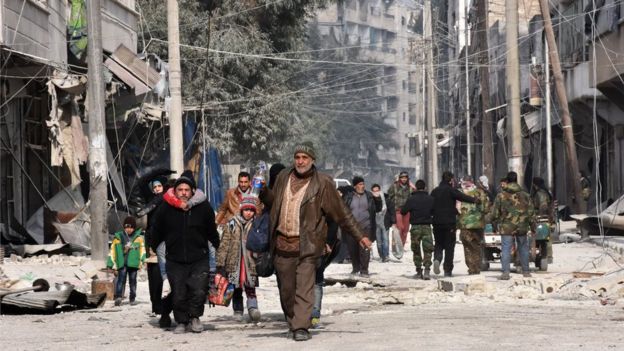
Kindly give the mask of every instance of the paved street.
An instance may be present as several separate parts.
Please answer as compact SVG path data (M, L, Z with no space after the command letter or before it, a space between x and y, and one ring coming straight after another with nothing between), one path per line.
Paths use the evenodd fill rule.
M466 291L440 292L436 278L427 282L413 279L410 251L399 261L383 264L375 259L371 267L371 283L359 283L352 289L339 284L326 287L323 309L322 328L313 332L313 339L305 344L298 344L286 338L286 325L283 321L274 278L262 281L258 294L264 320L258 325L233 321L230 309L222 307L207 309L202 321L207 330L201 334L174 335L157 327L157 318L150 316L146 282L139 282L139 305L116 308L109 301L103 309L50 315L0 316L0 342L17 350L117 349L202 350L207 348L272 350L280 349L333 350L407 350L415 347L431 350L492 350L496 349L597 350L624 350L624 302L622 291L605 294L612 296L603 307L598 297L586 294L593 280L572 279L571 272L578 271L607 273L619 269L612 256L622 261L620 255L603 255L602 248L590 243L555 244L555 262L548 273L534 273L530 280L514 276L510 282L497 281L495 277L500 274L495 263L491 271L476 277L466 275L461 245L457 245L456 276L446 280L458 288L470 286ZM43 271L38 265L6 263L3 268L7 274ZM329 267L327 278L347 278L351 265L336 264ZM48 265L46 274L56 274L56 280L72 271L69 266L51 269ZM610 275L624 279L622 271ZM548 286L554 287L552 294L543 290Z

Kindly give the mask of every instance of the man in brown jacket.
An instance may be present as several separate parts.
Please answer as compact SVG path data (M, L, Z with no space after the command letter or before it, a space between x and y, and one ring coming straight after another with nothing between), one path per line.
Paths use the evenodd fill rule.
M316 265L316 259L322 255L325 247L327 228L326 216L330 218L365 248L370 249L371 243L357 224L353 216L337 193L333 179L329 176L318 172L314 166L315 152L311 144L302 144L295 147L294 158L294 167L280 172L272 189L264 189L261 195L263 202L271 209L270 218L271 248L274 258L274 264L278 279L281 304L289 326L289 335L296 341L310 340L310 319L314 302L314 288Z
M251 175L247 172L240 172L238 175L238 187L227 190L225 198L218 210L216 217L216 224L219 225L225 224L237 214L240 212L240 202L243 196L251 193Z

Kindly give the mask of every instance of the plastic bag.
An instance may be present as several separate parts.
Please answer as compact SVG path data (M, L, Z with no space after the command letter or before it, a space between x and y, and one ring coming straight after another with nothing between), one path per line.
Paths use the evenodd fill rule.
M214 277L214 283L213 287L209 291L209 302L214 305L229 306L233 296L235 287L233 283L229 283L228 279L220 274L216 274Z
M389 236L391 239L391 250L394 257L400 260L402 257L404 252L403 243L400 236L400 231L394 226L389 229Z

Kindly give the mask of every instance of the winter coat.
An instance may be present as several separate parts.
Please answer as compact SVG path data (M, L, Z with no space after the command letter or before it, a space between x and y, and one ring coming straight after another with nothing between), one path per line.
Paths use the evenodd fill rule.
M462 202L459 203L459 208L458 229L484 229L486 224L486 216L490 210L488 194L485 191L473 185L473 186L461 190L463 193L474 198L481 199L479 204L474 203Z
M552 220L553 214L552 199L549 193L542 189L537 189L532 196L532 201L537 215L542 216L547 216L551 222Z
M197 205L186 211L175 207L165 202L160 206L155 214L156 218L154 224L154 248L164 241L166 244L166 259L175 262L184 264L197 262L202 259L208 259L209 251L208 242L210 241L215 248L218 249L220 242L215 223L214 212L209 202L205 201Z
M136 217L142 217L147 215L147 225L146 229L144 233L144 238L146 246L152 248L153 251L156 251L152 244L153 240L152 231L153 225L155 218L154 214L163 201L163 196L164 192L159 194L155 194L153 198L143 208L136 213ZM149 251L148 254L149 257Z
M411 194L412 193L412 189L409 183L404 186L401 186L400 182L396 182L391 185L388 191L388 195L395 205L395 208L398 212L405 203Z
M247 277L245 280L248 286L253 287L257 286L257 277L255 260L252 256L252 252L247 250L245 246L246 240L253 223L253 219L246 222L238 215L230 220L225 227L221 241L220 247L217 251L216 262L218 269L223 268L228 275L228 280L233 283L238 287L240 280L241 256L244 256L244 261Z
M394 203L389 197L386 193L385 195L385 200L387 209L386 212L384 216L384 226L387 231L392 225L396 224L396 213Z
M381 197L376 197L369 191L365 190L365 195L367 199L370 224L369 225L369 234L368 238L372 241L376 241L376 213L382 210L382 204ZM355 195L355 191L344 194L343 198L347 207L350 208L352 202Z
M142 268L142 265L146 258L146 253L144 239L142 235L141 229L136 229L129 238L130 245L127 251L125 250L123 237L127 234L123 231L116 232L112 241L107 262L107 267L117 270L123 267L139 269Z
M299 242L300 248L299 257L319 257L323 254L327 233L327 225L326 216L336 221L342 230L350 235L359 242L364 236L353 216L340 197L336 189L333 179L328 175L320 173L313 167L309 183L303 198L300 209L300 232ZM289 176L294 172L294 168L281 171L272 189L265 188L261 195L261 201L271 208L270 218L271 250L274 254L277 238L277 231L284 193L287 189Z
M410 215L410 224L415 225L428 225L432 223L433 206L434 200L426 191L417 191L408 198L405 204L401 209L401 214L406 215L409 211Z
M216 224L225 224L229 222L229 220L236 216L240 211L240 202L242 198L243 194L238 187L227 190L224 200L218 210L216 217ZM258 210L256 214L258 217L262 212L262 204L259 204ZM250 189L247 194L251 193Z
M510 183L497 195L492 208L492 221L497 224L499 233L509 235L516 233L525 234L533 227L534 219L534 207L529 194L523 190L521 186L516 183Z
M456 201L461 201L473 203L476 202L474 198L464 194L459 191L446 182L441 182L439 186L434 189L431 193L431 195L434 199L433 210L433 225L455 225L458 212L456 206Z

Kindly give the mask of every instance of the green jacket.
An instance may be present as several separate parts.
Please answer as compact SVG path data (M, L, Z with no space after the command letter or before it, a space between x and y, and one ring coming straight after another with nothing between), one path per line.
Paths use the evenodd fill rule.
M516 183L509 183L495 199L492 211L492 221L497 224L499 234L509 235L517 233L528 233L534 226L534 216L535 210L530 195L526 192Z
M130 238L130 246L127 252L127 264L125 264L126 260L122 236L126 234L122 231L116 232L111 245L110 252L107 263L107 267L117 270L122 267L124 267L140 269L146 258L146 253L144 240L141 229L136 229Z
M486 215L490 209L489 200L487 194L482 190L474 186L467 189L460 189L463 193L469 196L480 199L480 204L464 202L459 202L459 206L458 229L484 229L486 222Z
M394 208L398 211L405 203L411 194L412 191L409 183L405 185L405 187L401 186L399 182L394 182L390 187L388 191L388 196L394 205Z

